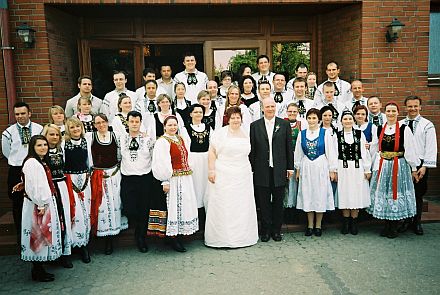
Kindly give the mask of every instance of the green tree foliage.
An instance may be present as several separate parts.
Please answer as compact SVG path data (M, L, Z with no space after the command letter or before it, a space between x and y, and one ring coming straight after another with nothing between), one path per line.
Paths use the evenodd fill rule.
M230 70L234 73L238 73L241 64L247 64L252 68L252 72L255 72L257 69L256 62L257 54L257 50L245 50L247 51L243 54L238 54L230 58L229 62L230 68Z
M290 78L294 77L295 73L295 69L298 63L304 63L310 68L310 52L309 43L291 42L293 43L274 43L272 46L273 55L271 60L273 72L284 72L288 73ZM256 61L257 55L257 50L249 50L242 54L238 54L232 57L229 62L230 68L236 74L241 64L245 63L251 66L253 72L257 71Z
M290 78L295 77L295 70L296 66L300 63L305 63L310 68L310 53L308 43L276 43L278 44L273 44L272 49L273 54L272 61L272 66L274 71L279 72L287 72Z

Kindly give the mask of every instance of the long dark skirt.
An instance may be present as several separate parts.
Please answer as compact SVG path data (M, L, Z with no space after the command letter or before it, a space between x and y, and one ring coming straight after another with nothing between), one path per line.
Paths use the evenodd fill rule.
M153 177L152 186L153 195L152 195L150 208L149 211L149 215L147 235L150 236L165 237L167 221L167 210L166 195L163 191L163 188L161 182Z

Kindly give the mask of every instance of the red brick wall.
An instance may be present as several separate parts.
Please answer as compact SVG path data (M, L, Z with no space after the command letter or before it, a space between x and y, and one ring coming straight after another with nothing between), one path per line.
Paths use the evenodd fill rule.
M319 82L327 79L325 72L326 67L328 62L332 60L338 62L341 70L340 77L346 81L350 81L355 78L359 78L360 50L361 24L361 5L350 5L350 6L335 10L319 16L321 44L320 50L321 54L321 67L319 70Z
M432 121L438 128L440 124L440 118L438 114L440 110L438 88L427 88L429 45L429 23L430 1L403 0L395 1L363 0L362 12L361 62L360 66L361 77L365 82L366 94L377 94L385 101L394 100L402 105L406 96L416 94L424 99L422 114ZM393 17L397 17L405 26L402 31L402 36L394 43L388 43L385 38L386 28L391 22ZM432 192L440 192L440 183L437 171L433 169L430 188ZM401 108L401 116L406 112Z
M79 70L77 42L79 38L79 32L80 26L77 17L64 13L57 9L50 7L46 7L46 21L49 44L50 61L52 77L51 78L53 89L53 104L57 104L63 107L68 99L78 92L77 83L77 79L79 75Z
M44 6L41 1L31 1L17 0L15 1L9 1L10 21L10 25L11 31L15 31L15 28L24 22L27 22L29 26L36 30L36 37L35 48L31 49L24 48L22 43L18 39L17 34L11 34L12 41L16 48L14 54L15 73L17 90L17 101L23 100L28 103L31 108L33 120L37 122L42 123L47 121L47 108L52 105L53 90L52 81L52 75L50 66L49 47L47 35Z

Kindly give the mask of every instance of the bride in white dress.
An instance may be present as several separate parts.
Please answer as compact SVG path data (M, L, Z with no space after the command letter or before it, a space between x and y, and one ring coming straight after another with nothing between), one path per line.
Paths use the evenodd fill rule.
M209 153L209 169L208 178L210 182L209 187L209 195L207 203L207 213L205 231L205 245L212 247L222 247L233 248L250 246L256 244L258 240L258 229L251 166L248 157L250 150L250 142L248 134L240 127L242 120L240 107L232 107L227 110L229 125L215 131L211 139Z

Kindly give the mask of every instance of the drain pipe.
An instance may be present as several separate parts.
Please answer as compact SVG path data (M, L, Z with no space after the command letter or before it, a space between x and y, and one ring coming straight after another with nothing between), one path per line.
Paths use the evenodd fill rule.
M13 56L12 50L15 48L10 45L10 39L9 32L10 34L9 23L9 13L8 9L7 0L0 0L0 23L1 45L0 49L2 50L3 60L3 64L6 88L7 101L8 111L8 116L9 124L15 123L15 118L14 111L13 107L16 102L16 87L14 71Z

